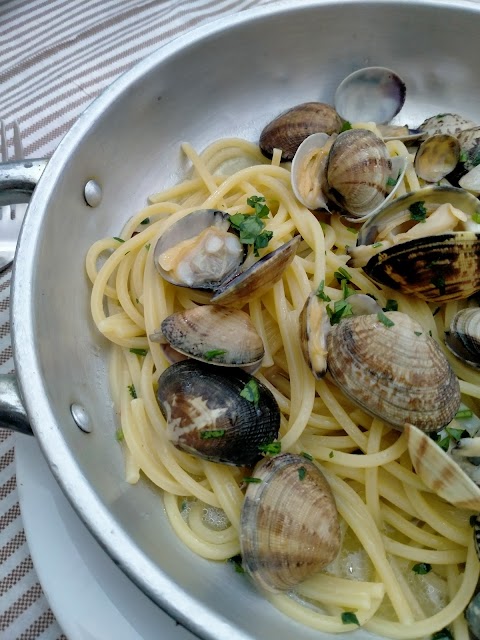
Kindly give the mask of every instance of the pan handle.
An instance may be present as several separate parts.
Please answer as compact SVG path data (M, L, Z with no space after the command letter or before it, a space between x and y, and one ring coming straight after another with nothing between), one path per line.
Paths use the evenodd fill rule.
M17 383L15 375L0 375L0 428L4 428L19 432L24 434L33 435L28 419L26 411L23 405Z
M46 158L40 159L26 159L18 161L8 162L0 164L0 206L10 205L24 203L28 203L37 184L48 162Z

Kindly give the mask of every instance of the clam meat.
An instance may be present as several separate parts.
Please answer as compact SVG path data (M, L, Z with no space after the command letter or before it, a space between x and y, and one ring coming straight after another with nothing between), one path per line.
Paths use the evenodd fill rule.
M439 346L418 323L405 313L393 311L384 313L348 317L331 327L327 337L328 371L337 385L347 397L371 414L378 417L398 429L403 429L406 424L413 424L424 432L438 431L452 420L460 404L460 393L458 380Z
M240 367L260 365L264 355L264 345L248 314L240 310L217 305L204 305L174 313L164 319L161 325L159 334L173 348L184 355L202 361L221 366ZM160 340L156 334L154 341Z
M436 134L429 137L421 143L416 153L414 163L415 169L418 176L427 182L438 182L454 170L460 158L460 144L458 140L455 136L448 134Z
M300 332L300 341L303 355L307 364L310 368L317 379L323 377L327 371L327 335L330 328L330 321L325 303L319 299L316 293L311 293L306 301L299 318Z
M424 299L440 302L467 298L480 289L480 225L477 221L480 215L480 201L465 190L452 187L444 187L435 185L418 190L395 199L366 221L362 227L357 238L357 246L349 250L352 267L362 267L367 275L376 282Z
M158 380L157 400L167 423L167 435L176 447L199 457L215 462L239 466L252 466L261 456L260 446L269 444L277 438L280 425L280 411L273 395L260 381L238 368L223 368L191 360L187 360L172 365L163 372Z
M259 146L264 155L271 157L275 148L282 150L282 160L288 161L292 159L300 144L310 135L316 133L324 133L328 135L339 133L344 122L333 107L327 104L319 102L306 102L298 105L282 113L264 127L260 135Z
M243 565L258 586L272 592L288 590L322 569L335 559L339 551L341 538L338 515L333 495L325 477L317 465L302 456L290 453L285 453L277 456L264 458L255 468L252 475L257 481L248 485L241 514L240 529L240 541Z

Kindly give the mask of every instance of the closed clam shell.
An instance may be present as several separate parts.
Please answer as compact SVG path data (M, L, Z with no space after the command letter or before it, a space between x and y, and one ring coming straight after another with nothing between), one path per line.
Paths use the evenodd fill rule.
M259 145L261 150L266 156L271 157L275 148L282 149L282 160L292 160L300 144L310 135L316 133L325 133L329 135L340 132L343 122L333 107L327 104L319 102L307 102L295 106L281 114L264 127L260 136Z
M204 305L174 313L164 319L161 325L161 332L163 336L174 349L187 356L203 361L218 365L229 366L242 366L260 363L264 355L264 348L262 340L248 315L240 310L217 305Z
M290 453L285 453L274 457L264 458L256 467L252 475L260 481L248 485L241 514L240 529L240 541L243 565L258 586L272 592L290 589L310 576L318 572L335 559L340 547L340 531L337 510L329 484L317 465L302 456Z
M440 347L417 322L402 312L386 312L382 322L378 314L348 317L332 327L327 337L328 357L328 369L335 382L349 398L373 415L401 430L405 424L412 424L426 432L437 431L452 420L460 404L459 383Z
M340 134L334 141L329 154L326 168L327 196L344 212L354 217L360 218L383 204L389 192L388 181L392 176L392 163L386 145L380 138L370 131L363 129L351 129Z
M216 289L215 294L210 300L214 303L228 306L233 305L240 307L250 300L263 296L282 276L284 272L294 259L301 237L297 236L264 256L250 267Z
M442 134L458 135L462 131L476 126L475 122L458 114L450 113L444 113L426 118L418 128L424 135L426 137L441 133Z
M466 308L456 313L450 324L449 330L446 334L445 339L445 343L451 352L467 364L476 368L480 368L480 308Z
M469 171L480 164L480 127L477 126L472 128L461 131L458 135L458 140L461 148L462 160L467 171Z
M277 438L280 422L280 412L273 394L255 378L239 368L223 368L191 360L171 364L161 375L158 382L157 401L166 420L168 437L179 449L208 460L238 466L251 466L260 458L260 445L269 444Z
M421 143L415 156L414 165L418 176L428 182L437 182L454 170L459 160L460 154L460 144L457 138L449 134L436 134L429 137Z
M448 454L429 437L412 425L406 425L405 430L407 435L408 449L414 469L428 488L450 503L461 508L471 509L476 511L480 511L480 489Z

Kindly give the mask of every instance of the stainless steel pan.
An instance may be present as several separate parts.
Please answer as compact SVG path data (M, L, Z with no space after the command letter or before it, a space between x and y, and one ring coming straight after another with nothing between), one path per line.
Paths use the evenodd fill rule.
M455 111L480 122L480 74L478 70L478 34L480 27L480 4L463 0L454 3L440 0L292 1L230 17L179 38L146 59L121 78L86 110L59 146L36 187L22 231L14 270L12 316L15 359L19 387L30 423L53 472L74 506L111 556L147 594L202 638L224 640L318 638L319 634L284 617L260 597L245 577L237 575L230 566L200 560L177 540L166 519L160 495L146 481L132 487L125 482L122 454L114 439L115 421L106 378L106 344L90 322L89 289L83 259L89 246L100 237L117 234L125 221L144 204L146 195L176 181L185 169L178 144L186 139L200 149L221 136L244 136L255 141L263 125L281 110L305 100L331 100L338 82L355 68L376 64L395 68L407 81L408 96L400 119L414 125L433 113ZM22 410L12 382L5 380L0 422L21 421ZM83 191L91 179L99 186L93 206L87 204Z

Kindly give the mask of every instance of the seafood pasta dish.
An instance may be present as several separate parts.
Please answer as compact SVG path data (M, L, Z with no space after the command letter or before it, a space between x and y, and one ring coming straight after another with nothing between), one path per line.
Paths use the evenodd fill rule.
M427 637L465 639L480 632L479 602L475 595L479 575L480 447L480 310L480 126L460 114L435 113L416 128L390 124L405 100L405 84L395 72L378 67L360 70L339 85L333 105L312 102L295 105L266 124L258 140L220 139L201 151L184 142L181 148L191 166L181 183L149 196L149 204L131 217L117 236L98 240L87 253L86 268L92 283L91 311L98 330L111 342L110 387L119 423L116 438L124 453L127 482L136 483L143 474L161 490L164 507L173 530L188 548L208 560L231 563L232 580L248 580L282 613L329 635L363 628L385 638L412 639Z

